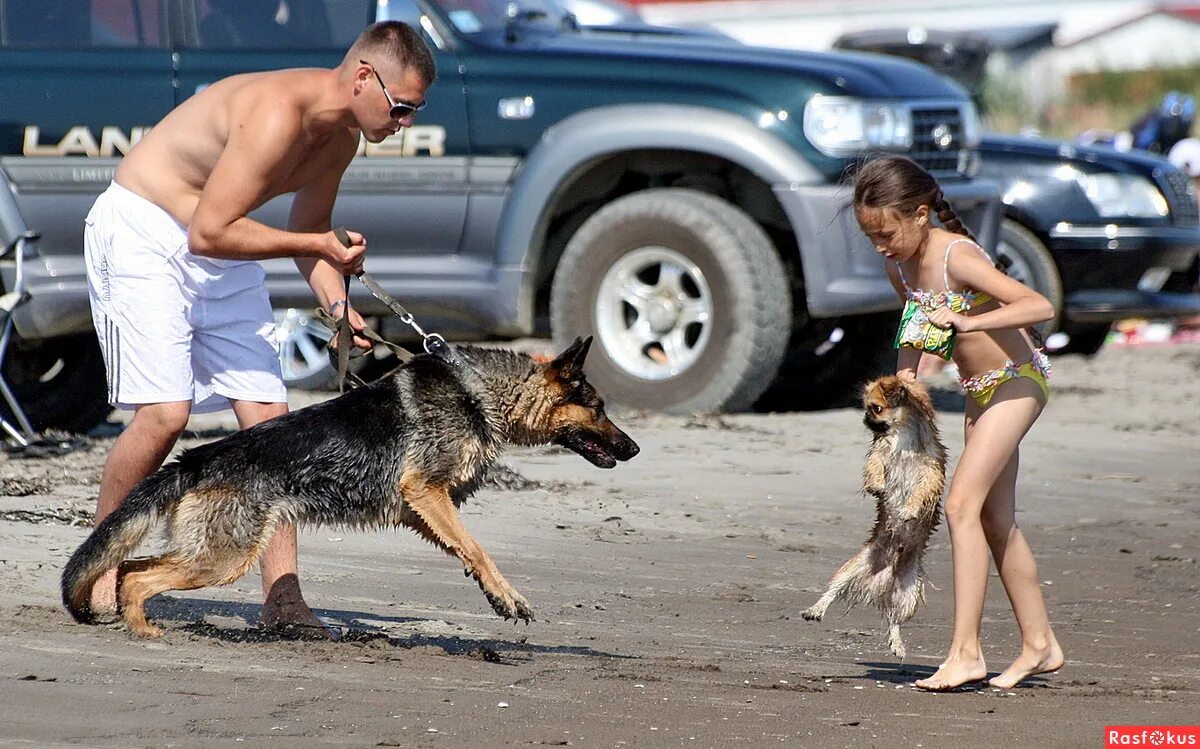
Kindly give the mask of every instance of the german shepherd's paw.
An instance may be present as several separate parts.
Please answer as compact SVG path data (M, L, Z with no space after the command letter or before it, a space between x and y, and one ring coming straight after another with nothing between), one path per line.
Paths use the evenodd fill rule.
M497 614L506 619L523 620L527 623L535 619L531 606L517 591L507 591L498 595L485 590L485 596Z
M153 624L146 622L130 622L126 621L127 625L132 633L140 638L151 639L155 639L163 637L165 633L163 629Z

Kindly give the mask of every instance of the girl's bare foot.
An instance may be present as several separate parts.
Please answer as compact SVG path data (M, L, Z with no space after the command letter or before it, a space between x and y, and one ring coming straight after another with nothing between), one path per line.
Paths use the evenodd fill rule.
M933 675L925 679L917 680L915 684L918 688L929 691L945 691L954 689L964 684L983 680L987 675L987 668L984 660L981 656L973 659L952 657L947 659Z
M1052 640L1048 646L1038 649L1024 646L1021 654L1004 672L988 681L991 686L1003 689L1010 689L1029 676L1056 672L1063 666L1065 661L1063 652L1057 642Z

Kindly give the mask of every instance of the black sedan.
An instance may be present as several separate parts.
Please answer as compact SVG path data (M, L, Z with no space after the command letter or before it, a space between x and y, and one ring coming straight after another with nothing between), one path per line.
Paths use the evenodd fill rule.
M1061 350L1093 354L1103 343L1112 322L1132 317L1175 318L1200 314L1200 213L1192 180L1169 161L1145 152L1126 152L1053 140L986 134L980 145L980 175L1001 184L1005 215L996 254L1011 275L1038 289L1055 303L1060 315L1046 330L1059 330L1069 336Z

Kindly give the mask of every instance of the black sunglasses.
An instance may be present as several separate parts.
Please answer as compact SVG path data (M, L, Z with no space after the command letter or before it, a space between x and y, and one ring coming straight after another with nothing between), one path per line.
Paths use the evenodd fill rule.
M416 104L394 100L374 65L362 59L359 63L370 66L390 106L389 115L391 119L398 121L403 119L425 108L427 101L422 101Z

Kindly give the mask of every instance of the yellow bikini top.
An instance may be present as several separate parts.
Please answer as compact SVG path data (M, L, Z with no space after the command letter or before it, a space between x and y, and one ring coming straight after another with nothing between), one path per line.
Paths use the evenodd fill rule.
M943 271L944 291L936 291L921 289L912 289L909 285L900 264L895 263L906 292L906 298L929 310L944 306L949 307L953 312L964 314L974 306L992 300L986 292L977 292L966 290L960 292L950 289L948 275L948 263L950 251L953 246L960 243L966 243L977 248L991 264L991 259L982 247L968 239L956 239L947 244Z
M987 302L992 298L986 293L967 290L960 292L949 289L948 264L950 248L962 241L977 247L987 257L986 251L968 239L955 239L947 245L944 269L944 290L936 292L930 290L912 289L908 284L901 266L897 263L897 269L906 290L906 300L895 342L895 348L908 347L934 354L948 360L952 357L956 339L956 332L953 327L945 328L933 324L927 317L928 311L944 306L957 313L964 314L975 305Z

